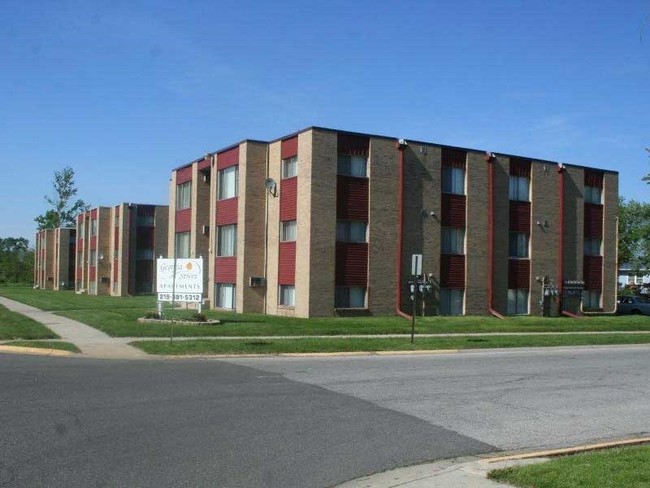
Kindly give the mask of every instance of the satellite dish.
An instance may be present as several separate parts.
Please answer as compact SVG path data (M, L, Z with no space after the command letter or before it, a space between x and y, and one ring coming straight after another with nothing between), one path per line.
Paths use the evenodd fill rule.
M276 181L272 178L266 178L264 182L265 187L271 195L276 196L277 194L277 185Z

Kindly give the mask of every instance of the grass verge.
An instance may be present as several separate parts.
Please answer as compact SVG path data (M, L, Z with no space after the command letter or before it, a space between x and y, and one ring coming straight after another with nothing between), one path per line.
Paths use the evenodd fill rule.
M646 487L650 486L650 446L635 446L574 455L538 464L496 470L489 473L488 478L496 481L508 483L518 487L535 488L619 488Z
M12 341L12 342L3 344L3 345L10 346L27 347L49 349L63 350L75 353L80 353L81 351L73 344L68 342L52 341Z
M541 336L491 336L469 337L417 338L412 345L409 339L401 338L380 339L370 338L307 338L285 339L243 340L232 339L224 340L178 340L172 343L168 341L135 341L130 344L150 354L171 355L230 354L268 354L293 353L351 352L406 351L529 347L551 347L562 346L627 344L650 343L650 334L616 336L592 335Z
M60 337L43 325L21 314L9 311L4 307L0 305L0 340L27 339L55 339Z

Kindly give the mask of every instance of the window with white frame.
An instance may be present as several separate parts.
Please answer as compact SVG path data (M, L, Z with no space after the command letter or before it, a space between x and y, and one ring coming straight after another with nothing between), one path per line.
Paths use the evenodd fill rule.
M290 221L285 221L281 222L281 242L289 242L296 241L297 229L296 220L292 220Z
M602 246L602 242L601 239L596 239L584 238L584 254L588 256L600 256L602 252L601 250Z
M602 189L599 187L589 186L585 186L584 197L585 203L596 204L602 204Z
M360 155L338 154L337 173L340 175L358 177L367 177L367 164L368 160L367 156Z
M97 252L95 249L91 249L93 250L90 250L89 259L89 265L95 267L93 266L97 266Z
M223 257L236 256L237 252L237 224L218 226L218 231L217 256Z
M529 313L529 289L508 289L507 315L525 315Z
M191 207L191 182L189 181L184 183L177 185L176 194L176 210L183 210Z
M88 293L91 295L96 295L97 293L97 283L94 281L90 281L88 284Z
M97 234L97 219L93 218L95 219L91 219L90 234L92 236L96 236Z
M335 292L335 308L366 308L366 289L361 287L336 287Z
M443 227L441 233L442 233L441 252L444 254L464 254L465 229L461 228Z
M360 221L337 221L336 232L336 240L340 242L354 242L358 243L367 242L367 223Z
M464 311L464 290L459 289L440 288L440 315L462 315Z
M218 283L216 285L216 297L217 307L220 308L234 309L236 305L236 284Z
M530 201L530 179L526 177L520 176L510 175L509 180L509 199L512 201L523 201L525 202Z
M601 308L600 299L601 301L601 295L600 291L594 290L583 290L583 308L588 309L597 309Z
M235 165L218 171L218 199L220 200L238 197L238 165Z
M518 258L529 258L529 234L520 232L509 232L509 257Z
M297 176L297 171L298 157L293 155L292 157L286 158L282 160L281 173L281 178L284 179L293 177Z
M452 194L461 195L465 195L465 169L456 167L444 166L442 168L442 192Z
M190 232L183 232L181 233L176 233L175 240L175 257L180 258L190 258Z
M279 305L284 306L291 307L295 306L295 285L279 285Z

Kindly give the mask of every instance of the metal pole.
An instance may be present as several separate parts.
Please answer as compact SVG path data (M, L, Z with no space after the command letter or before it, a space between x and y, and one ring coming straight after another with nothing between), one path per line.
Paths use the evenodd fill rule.
M413 296L411 326L411 343L414 343L415 321L416 314L417 308L417 298L418 290L417 279L415 279L413 287Z
M175 292L176 271L177 261L176 238L174 240L173 260L174 258L173 265L172 292L171 309L172 309L171 320L170 344L173 343L174 331L174 323L175 325L174 316Z

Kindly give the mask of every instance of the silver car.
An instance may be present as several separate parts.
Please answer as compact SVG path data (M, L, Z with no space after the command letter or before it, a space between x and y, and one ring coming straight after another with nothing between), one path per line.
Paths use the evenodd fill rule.
M618 314L635 314L650 315L650 301L646 298L634 296L630 296L626 297L623 297L618 300L617 311Z

